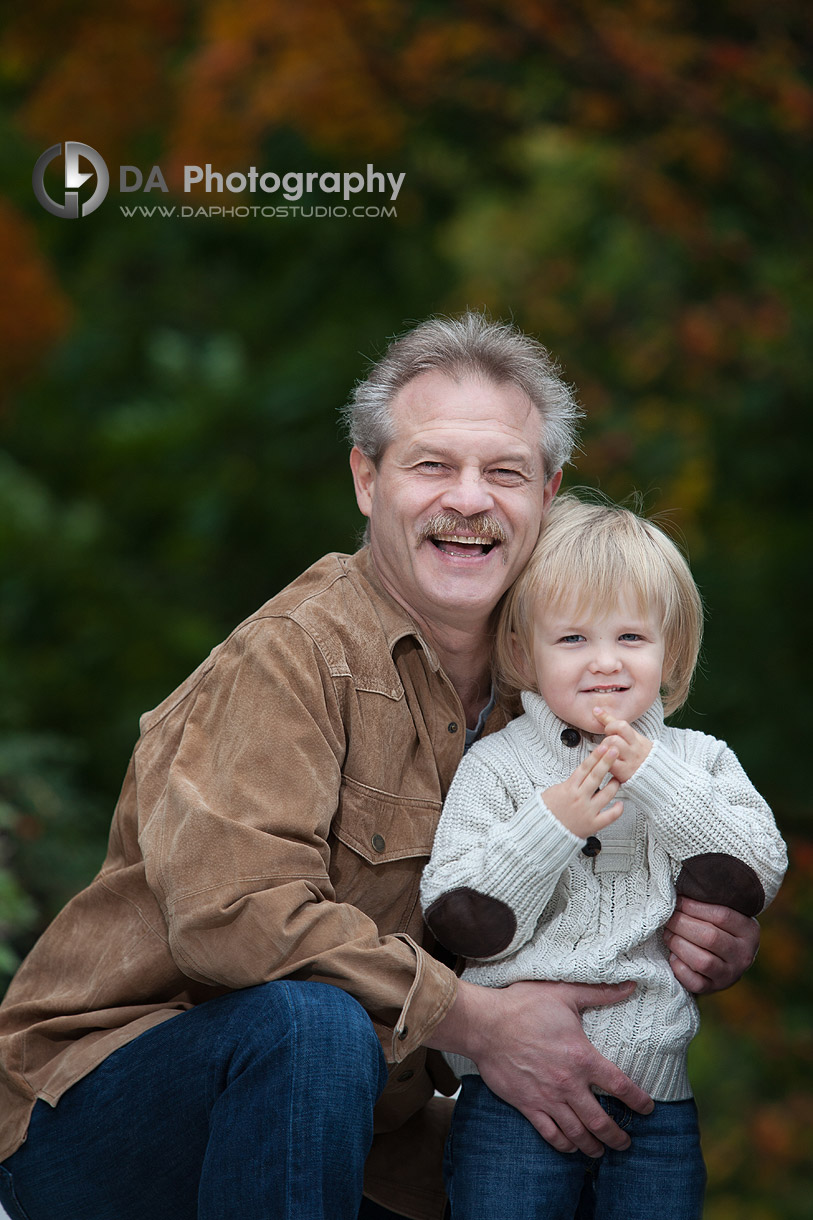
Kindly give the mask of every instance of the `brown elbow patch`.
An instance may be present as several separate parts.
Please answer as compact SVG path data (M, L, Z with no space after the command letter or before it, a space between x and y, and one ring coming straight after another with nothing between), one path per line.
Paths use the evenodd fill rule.
M515 915L506 903L478 892L468 887L459 887L442 895L425 910L426 923L437 940L452 952L468 958L489 957L501 952L510 944L516 932L517 924Z
M699 901L726 906L748 916L755 916L761 911L765 903L764 889L755 871L747 864L735 857L725 853L706 853L690 858L684 862L676 883L677 893Z

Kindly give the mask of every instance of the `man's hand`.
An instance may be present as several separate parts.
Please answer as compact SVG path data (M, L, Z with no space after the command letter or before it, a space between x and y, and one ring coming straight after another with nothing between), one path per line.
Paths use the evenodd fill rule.
M679 897L673 914L665 926L664 939L670 953L670 964L678 981L692 993L701 994L724 990L737 982L753 962L759 945L760 929L756 920L723 906L703 903L684 897Z
M493 1092L518 1109L553 1147L565 1153L578 1149L593 1157L602 1155L605 1144L620 1150L630 1145L629 1137L612 1121L590 1089L593 1084L641 1113L649 1113L654 1105L648 1095L592 1046L582 1030L580 1013L586 1007L619 1002L635 989L632 983L593 986L565 983L519 982L498 990L460 982L455 1004L427 1041L427 1045L460 1053L474 1060L483 1078Z

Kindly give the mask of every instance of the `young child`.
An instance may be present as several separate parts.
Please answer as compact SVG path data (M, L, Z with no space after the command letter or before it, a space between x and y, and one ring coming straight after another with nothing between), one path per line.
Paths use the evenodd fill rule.
M496 684L503 697L520 692L525 714L470 748L452 783L420 890L426 921L440 943L467 959L464 979L494 988L529 979L611 983L634 979L638 988L620 1004L584 1010L583 1025L592 1043L656 1100L654 1112L642 1117L608 1096L599 1100L632 1138L627 1151L608 1149L600 1159L556 1152L520 1113L488 1090L471 1060L447 1056L462 1082L447 1150L447 1182L454 1219L562 1220L587 1214L601 1220L699 1220L706 1175L686 1064L688 1044L698 1029L697 1005L672 974L661 930L674 909L676 891L755 914L774 898L787 866L785 847L770 812L726 744L701 732L665 727L663 718L685 702L698 655L702 626L702 603L685 559L662 531L624 508L582 502L570 495L553 502L540 542L501 611L496 644Z

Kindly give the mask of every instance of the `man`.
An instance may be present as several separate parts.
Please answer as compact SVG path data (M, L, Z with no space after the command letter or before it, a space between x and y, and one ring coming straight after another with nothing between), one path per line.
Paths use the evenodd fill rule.
M369 545L354 556L327 555L232 633L176 692L145 717L114 819L107 859L97 879L64 910L22 965L0 1012L0 1200L27 1220L180 1220L226 1216L355 1220L366 1158L365 1194L417 1220L443 1216L439 1158L447 1105L432 1094L456 1087L436 1050L454 1050L475 1060L492 1089L522 1110L556 1148L600 1154L604 1144L623 1148L628 1140L595 1101L591 1083L646 1111L650 1099L583 1039L579 1008L619 1000L627 990L525 982L497 992L464 984L436 955L419 913L418 885L443 800L468 736L504 724L504 713L490 709L489 654L493 611L529 556L570 452L579 409L542 347L513 329L469 313L458 320L431 319L395 343L354 394L351 463L359 507L369 521ZM729 986L754 958L757 925L736 913L686 902L669 925L676 975L695 992Z

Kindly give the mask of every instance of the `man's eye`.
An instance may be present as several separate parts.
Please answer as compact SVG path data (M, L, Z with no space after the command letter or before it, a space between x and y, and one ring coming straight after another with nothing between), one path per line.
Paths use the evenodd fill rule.
M426 460L418 463L418 469L428 471L429 473L442 470L445 468L442 462Z
M523 481L523 476L522 472L515 469L505 468L494 468L489 473L489 477L503 484L517 484Z

